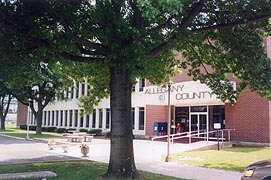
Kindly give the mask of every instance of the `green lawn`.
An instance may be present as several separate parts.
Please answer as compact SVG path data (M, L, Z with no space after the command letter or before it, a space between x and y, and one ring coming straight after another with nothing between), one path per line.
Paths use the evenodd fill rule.
M216 150L197 151L191 152L184 152L176 154L173 155L173 160L180 163L195 166L211 168L219 169L230 170L241 172L243 172L245 167L252 163L262 160L269 159L271 159L271 149L261 148L250 148L234 147L218 151Z
M48 178L48 180L54 180L52 179L63 180L101 180L103 179L101 175L105 174L107 168L107 164L94 162L89 162L83 161L81 162L68 162L46 163L36 163L30 164L8 165L1 165L0 168L0 173L24 172L37 171L52 171L56 173L57 173L57 177L52 178ZM161 175L151 173L143 171L140 171L141 177L142 175L142 180L185 180L183 179L177 178Z
M26 130L22 130L15 127L9 126L8 127L7 125L6 130L0 130L0 134L3 134L16 137L25 138L27 133L27 131ZM36 136L35 131L29 131L29 134L30 138L57 138L61 137L61 134L56 133L44 132L40 135L37 135Z
M188 152L184 152L172 155L172 159L176 162L193 166L205 167L210 168L229 170L237 171L239 172L243 172L244 168L250 164L258 161L267 159L271 159L271 149L261 148L247 148L235 147L233 148L229 148L218 151L216 150L198 151ZM0 134L4 134L12 136L20 137L25 138L26 136L26 131L18 129L14 127L7 127L7 130L3 131L0 130ZM30 131L30 138L57 138L62 136L56 133L43 132L43 135L36 135L34 131Z

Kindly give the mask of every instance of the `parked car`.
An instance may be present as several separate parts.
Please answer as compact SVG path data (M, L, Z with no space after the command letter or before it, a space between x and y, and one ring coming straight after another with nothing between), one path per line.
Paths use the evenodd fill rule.
M271 180L271 159L269 160L267 160L254 163L250 165L246 168L244 173L242 177L241 176L241 180Z

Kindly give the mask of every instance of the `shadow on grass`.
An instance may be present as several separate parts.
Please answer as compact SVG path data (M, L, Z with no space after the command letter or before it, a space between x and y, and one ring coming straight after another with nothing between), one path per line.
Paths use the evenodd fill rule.
M215 165L213 164L206 163L203 167L213 168L214 169L227 170L232 171L243 172L245 168L244 166L239 166L234 164L226 163L220 163Z
M235 147L231 148L223 149L223 151L230 152L236 152L247 153L260 151L263 149L261 148L254 148L240 147Z

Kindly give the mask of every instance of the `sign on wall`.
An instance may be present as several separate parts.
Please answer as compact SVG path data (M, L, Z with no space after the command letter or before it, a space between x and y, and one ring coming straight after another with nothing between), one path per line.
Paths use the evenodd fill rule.
M179 105L186 104L184 105L193 104L208 104L212 103L219 104L223 104L222 100L217 99L216 95L212 93L211 89L206 85L202 84L198 81L190 81L186 82L183 82L172 84L170 90L170 100L172 105ZM161 104L166 105L168 100L168 87L154 86L147 86L144 90L144 96L145 94L147 101L148 99L148 104Z

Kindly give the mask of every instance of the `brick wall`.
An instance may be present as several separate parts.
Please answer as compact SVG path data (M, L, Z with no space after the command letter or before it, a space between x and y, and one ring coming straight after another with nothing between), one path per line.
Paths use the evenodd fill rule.
M16 126L25 125L27 124L27 106L22 104L23 103L18 102L18 106L17 117L17 122Z
M154 135L153 130L154 126L154 122L167 122L168 120L168 106L150 105L146 105L146 134L147 136L151 136ZM171 116L173 120L173 105L171 108Z
M236 131L232 133L232 140L237 141L249 142L266 143L270 143L270 113L271 111L270 106L270 102L266 99L262 98L256 93L251 92L246 88L241 94L236 104L232 106L233 105L227 104L225 106L225 110L226 128L235 129Z

